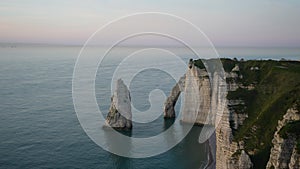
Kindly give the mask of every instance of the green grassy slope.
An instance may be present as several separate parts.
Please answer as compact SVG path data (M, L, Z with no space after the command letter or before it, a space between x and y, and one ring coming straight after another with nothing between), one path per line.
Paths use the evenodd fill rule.
M225 71L229 72L237 63L240 68L240 73L244 77L237 82L245 86L252 85L256 86L253 90L239 89L237 91L229 92L227 98L230 99L241 99L245 101L245 106L235 106L234 108L238 112L244 112L248 114L248 118L244 122L244 123L238 130L234 131L234 140L237 141L243 140L245 143L245 149L250 155L251 159L254 164L254 168L265 168L267 162L269 158L270 150L272 146L271 140L272 140L278 122L286 112L288 108L291 108L297 101L298 111L300 103L299 99L300 93L300 62L296 61L278 61L268 60L260 61L254 60L244 61L240 61L228 59L221 59ZM259 70L251 70L251 66L253 68L257 67Z

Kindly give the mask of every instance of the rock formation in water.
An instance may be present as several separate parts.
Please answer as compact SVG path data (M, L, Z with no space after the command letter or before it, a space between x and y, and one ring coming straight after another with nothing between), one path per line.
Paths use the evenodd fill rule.
M183 92L184 96L183 108L182 113L181 120L182 122L191 123L195 122L197 124L212 124L212 120L206 120L209 114L210 106L210 84L208 74L204 69L200 69L195 66L192 60L190 60L186 74L183 76L173 88L171 92L164 105L164 117L166 118L175 117L175 112L174 108L180 94Z
M238 105L244 102L240 100L223 100L227 97L220 97L228 94L223 88L227 86L228 90L233 91L238 89L240 87L235 82L236 78L243 78L238 75L239 69L238 65L235 66L232 71L226 74L226 78L232 79L228 84L222 79L218 72L213 73L211 83L207 71L199 68L194 65L193 61L190 61L186 74L173 88L170 95L165 103L165 117L175 117L174 106L180 94L183 93L184 97L183 107L181 121L188 123L194 122L197 124L207 124L216 126L216 156L214 160L216 160L216 169L237 168L245 169L253 166L248 154L243 149L243 142L239 143L233 142L232 130L230 124L232 113L234 116L234 122L237 127L248 117L240 112L231 113L230 110L230 106ZM217 112L224 109L224 113L218 116ZM214 123L220 120L220 124L216 124Z
M300 120L296 121L299 115L291 114L295 110L299 112L300 78L300 63L295 61L274 61L270 60L266 61L241 61L226 59L222 59L223 67L226 72L226 83L218 73L210 73L211 83L206 72L203 65L192 61L190 62L185 76L173 89L165 104L165 117L175 117L174 106L180 94L184 95L183 109L181 113L183 122L193 122L196 117L196 123L205 124L214 124L216 129L215 133L216 139L216 153L215 160L217 169L235 169L266 168L300 168L300 137L299 130ZM291 121L297 122L296 126L290 128L294 134L288 134L284 139L279 133L289 126ZM298 103L296 109L289 109L294 103ZM274 122L279 120L277 128ZM227 91L224 91L224 85L227 86ZM184 84L181 91L179 85ZM270 149L270 143L274 145ZM224 106L219 105L225 102ZM219 97L226 95L227 97ZM270 157L266 154L270 153Z
M111 104L108 115L107 114L106 121L105 121L107 126L118 129L131 129L132 127L132 123L131 118L132 120L131 105L131 100L130 93L127 87L121 79L118 79L117 83L116 84L116 88L112 97L111 98Z
M164 117L167 118L175 118L175 110L174 108L179 97L181 92L183 91L185 83L185 74L184 76L180 78L180 79L172 89L170 94L166 101L165 100L164 107Z

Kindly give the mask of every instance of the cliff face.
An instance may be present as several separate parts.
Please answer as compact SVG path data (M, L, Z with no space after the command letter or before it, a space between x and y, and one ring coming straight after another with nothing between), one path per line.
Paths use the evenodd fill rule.
M278 133L282 131L290 122L298 119L295 115L291 116L291 107L296 103L300 104L299 98L300 92L300 62L288 61L241 61L226 59L221 60L226 73L226 84L223 84L222 79L217 73L210 75L212 81L210 82L207 74L204 70L196 67L204 68L204 66L195 60L195 65L190 64L185 77L173 89L165 105L171 105L171 111L174 115L174 106L180 93L184 93L185 100L183 104L182 121L187 122L192 122L196 117L196 123L205 124L215 124L216 144L216 153L215 160L217 169L231 169L268 168L299 168L300 164L299 154L300 140L295 134L282 138ZM179 90L179 86L184 83L183 90ZM221 88L226 85L228 93ZM291 129L300 128L300 121L298 121L298 126ZM219 105L225 102L225 108ZM300 137L299 129L295 131ZM170 110L165 108L165 116L168 114L166 110ZM218 113L224 108L223 114ZM220 97L220 94L228 97ZM274 145L271 151L270 145ZM194 103L196 99L199 103ZM299 111L299 105L296 109Z
M220 123L216 127L216 136L217 140L216 149L216 169L248 169L253 167L253 165L248 154L244 151L244 145L243 141L239 142L233 142L233 134L232 132L233 128L236 129L240 126L247 117L248 116L244 112L240 112L234 111L233 106L242 105L245 103L239 99L235 100L233 99L231 100L227 100L227 105L224 111ZM238 75L239 71L239 67L236 65L230 73L226 73L226 78L231 80L227 82L227 91L235 91L240 87L236 82L238 78L242 78L243 77ZM233 125L230 124L232 121Z
M291 157L290 161L289 166L290 169L300 169L300 154L295 147L294 147Z
M286 138L282 138L279 133L282 128L288 123L294 121L300 120L300 116L299 112L295 109L291 107L283 117L283 119L278 121L278 125L272 141L273 145L268 163L266 168L268 169L272 168L277 169L286 169L291 168L295 169L300 167L299 155L296 150L296 141L295 137L291 136L289 136Z
M299 147L299 139L297 135L299 123L290 125L290 122L299 119L294 115L284 115L286 112L291 114L291 108L295 103L299 103L300 66L299 62L289 61L240 61L225 59L222 61L227 73L226 75L228 87L228 93L227 98L228 104L226 113L223 114L222 121L216 131L217 137L217 168L289 168L297 168L299 165L299 155L296 150L296 143ZM284 132L285 126L289 126L287 130L297 134L289 134L284 138L277 133ZM293 110L299 110L299 106ZM277 120L281 121L277 124ZM269 147L273 145L272 149Z
M131 118L132 120L131 105L131 99L129 91L127 87L121 79L119 79L116 84L116 88L114 93L111 99L111 105L106 120L106 125L112 127L112 128L125 129L131 129L132 127L132 123Z
M213 124L213 119L209 118L210 112L211 96L211 89L208 74L205 70L197 68L194 64L190 63L188 69L186 73L173 88L169 96L164 104L164 118L171 118L175 117L175 112L174 107L177 101L180 94L183 93L183 106L181 120L182 122L191 123L195 122L197 124Z
M196 119L196 123L199 124L213 124L212 119L207 119L210 113L210 103L211 105L210 95L211 91L209 78L207 72L204 70L200 69L193 65L191 65L188 69L185 78L184 97L182 114L181 118L182 122L184 122L191 123L195 121L194 119Z
M233 111L231 107L243 104L245 103L241 100L226 100L227 91L225 90L226 86L228 91L236 91L239 87L235 80L242 77L238 75L239 67L235 66L229 73L226 73L225 77L232 80L226 83L217 71L212 74L211 73L212 81L211 83L207 71L200 69L191 62L190 63L186 73L173 88L165 103L164 111L164 115L166 118L171 117L175 117L174 107L179 96L182 92L184 98L182 114L181 118L182 122L190 123L195 121L196 124L207 124L216 126L216 153L215 160L217 169L230 169L234 168L239 169L247 169L253 166L248 154L243 149L243 142L237 143L232 141L233 137L232 130L230 122L233 121L235 128L242 124L247 117L246 113ZM219 114L222 110L224 110L223 114Z

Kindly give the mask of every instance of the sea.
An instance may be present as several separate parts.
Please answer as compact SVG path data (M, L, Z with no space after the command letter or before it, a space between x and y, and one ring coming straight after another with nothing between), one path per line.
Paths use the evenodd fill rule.
M194 169L205 168L209 160L207 143L199 143L198 139L202 126L194 126L185 138L171 149L154 156L142 158L134 158L124 157L110 152L97 145L84 130L79 120L74 107L72 93L72 82L74 69L77 64L76 60L82 51L82 46L27 45L0 45L0 168L6 169L15 168L66 168L131 169ZM156 52L154 51L143 53L142 60L135 59L121 68L123 69L116 78L121 77L129 77L130 70L138 67L140 71L132 77L131 83L127 85L131 92L132 104L138 111L154 110L157 116L154 120L146 124L142 123L134 123L130 135L137 138L154 136L164 131L173 124L173 120L164 120L162 103L154 105L156 97L149 95L154 89L158 89L167 97L176 82L172 75L156 68L150 67L144 70L139 67L145 60L169 69L180 74L186 67L181 68L165 56L157 57L150 56ZM139 47L120 47L113 50L100 64L94 80L89 81L95 84L95 95L99 109L104 117L109 110L115 80L114 73L120 63L120 59L124 59L122 55L139 49ZM273 59L300 60L300 49L296 48L231 48L216 48L221 57L244 59ZM194 56L182 49L175 48L184 63ZM97 57L101 47L91 47L90 51ZM176 106L176 114L180 112L180 101ZM143 151L147 151L154 145L146 146ZM156 51L158 56L163 53Z

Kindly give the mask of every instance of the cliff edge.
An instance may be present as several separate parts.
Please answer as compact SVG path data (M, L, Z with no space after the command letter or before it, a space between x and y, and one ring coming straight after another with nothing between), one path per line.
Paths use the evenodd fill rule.
M229 168L237 168L241 169L254 168L258 169L263 168L297 168L299 165L299 154L296 148L300 142L298 138L299 132L294 133L298 125L288 125L293 121L298 119L294 112L299 112L300 78L300 63L296 61L285 61L263 60L259 61L253 60L245 61L241 61L226 59L221 59L226 73L226 81L228 85L227 106L227 110L223 115L221 123L216 129L217 145L217 152L216 165L218 169ZM281 139L280 132L287 136ZM291 115L292 111L295 114Z
M201 60L190 61L186 74L176 85L165 103L165 117L175 117L174 107L181 92L184 94L185 100L183 104L182 121L186 122L190 122L196 117L196 124L215 124L216 133L216 156L215 160L217 169L282 168L299 168L300 164L300 135L299 131L300 123L297 119L295 113L292 119L287 119L289 113L294 112L299 112L300 102L299 98L300 92L300 62L296 61L252 60L247 61L234 59L221 59L226 75L226 80L227 92L220 90L219 74L210 74L211 81ZM218 116L220 110L215 108L223 101L227 102L223 114ZM216 92L222 92L228 96L222 100L216 97ZM199 106L191 109L194 105L196 99ZM204 60L206 65L211 60ZM219 123L213 123L217 120L220 119ZM217 119L213 118L215 114Z

